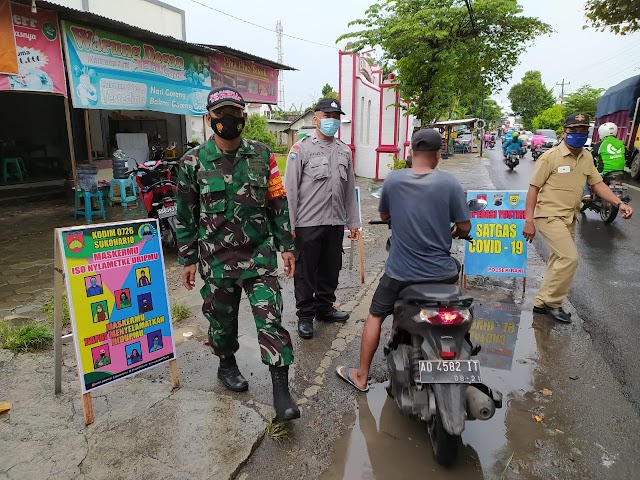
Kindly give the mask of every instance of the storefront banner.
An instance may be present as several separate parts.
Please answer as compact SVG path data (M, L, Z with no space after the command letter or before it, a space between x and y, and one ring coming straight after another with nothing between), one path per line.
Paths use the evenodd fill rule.
M132 375L175 358L175 351L161 244L157 220L142 220L57 229L58 238L61 248L79 372L83 394L95 388Z
M478 199L485 199L488 203L484 210L471 213L471 222L472 226L470 235L474 238L474 242L466 242L466 248L464 262L464 274L470 275L517 277L526 277L527 243L523 235L523 231L526 214L525 207L527 191L467 191L467 200Z
M61 40L56 12L50 11L38 8L37 13L32 13L29 6L16 3L11 3L13 28L15 32L15 44L17 52L18 75L0 75L0 90L8 90L42 92L47 92L67 96L67 91L61 47Z
M277 104L278 98L278 70L223 54L219 54L215 56L209 56L209 62L211 73L211 82L213 87L229 86L238 90L246 102Z
M183 115L203 115L206 111L207 95L211 88L209 67L207 58L149 44L95 28L63 22L65 37L64 43L67 54L67 65L72 85L72 99L74 107L86 109L130 110L148 110Z
M11 74L19 74L17 59L17 53L15 41L15 36L13 26L11 7L11 2L8 0L0 0L0 73Z
M482 347L477 357L483 367L505 370L511 370L516 345L521 314L521 309L512 304L500 303L494 304L483 302L474 305L474 320L470 332L470 339L473 345L481 345Z

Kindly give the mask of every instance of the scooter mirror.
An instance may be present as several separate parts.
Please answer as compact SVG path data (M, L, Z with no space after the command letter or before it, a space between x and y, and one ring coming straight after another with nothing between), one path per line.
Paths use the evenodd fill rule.
M469 200L468 205L470 212L478 212L483 210L487 207L488 203L487 201L483 199L477 198L478 199L473 199Z

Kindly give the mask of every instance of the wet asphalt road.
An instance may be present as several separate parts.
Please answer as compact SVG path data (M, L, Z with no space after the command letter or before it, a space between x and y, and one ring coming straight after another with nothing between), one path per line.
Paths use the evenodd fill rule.
M612 224L605 225L597 214L589 211L582 215L576 233L576 241L580 257L580 261L575 281L569 298L583 320L585 330L591 334L594 344L609 364L627 399L640 414L640 364L637 353L637 348L640 337L639 309L640 275L640 226L637 212L631 220L623 220L620 215ZM526 189L535 165L530 153L525 156L518 167L511 173L503 162L501 151L498 144L495 149L486 151L490 159L483 159L497 189ZM640 209L640 191L629 188L633 208ZM538 237L534 243L536 250L546 258L548 249L543 240Z

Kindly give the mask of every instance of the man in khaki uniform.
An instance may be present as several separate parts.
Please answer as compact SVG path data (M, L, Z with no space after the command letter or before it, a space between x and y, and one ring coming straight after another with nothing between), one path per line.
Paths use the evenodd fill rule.
M575 113L566 118L564 127L563 142L558 146L551 149L539 158L530 183L526 203L526 218L523 235L531 243L538 229L550 247L550 252L544 279L535 300L534 313L546 314L561 322L570 323L570 314L563 310L562 305L572 285L578 261L578 254L574 240L575 229L584 185L586 181L601 199L617 206L624 219L629 219L632 214L632 208L621 201L604 183L594 164L592 154L583 148L588 136L589 118L584 113Z

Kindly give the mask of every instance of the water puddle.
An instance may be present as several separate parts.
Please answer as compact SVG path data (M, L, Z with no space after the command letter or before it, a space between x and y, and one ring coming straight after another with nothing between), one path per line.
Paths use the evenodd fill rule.
M532 324L532 314L521 310L519 305L493 302L476 302L475 312L476 320L471 337L484 346L478 357L481 361L483 382L503 393L503 408L498 410L492 419L483 422L473 421L467 422L462 438L463 443L457 463L450 470L435 464L425 422L401 415L381 383L373 385L368 394L359 396L356 405L356 418L354 427L336 442L331 465L322 476L322 480L355 479L395 480L402 478L423 478L442 479L457 478L480 479L500 478L515 449L529 449L540 429L529 410L535 405L528 394L534 390L534 373L537 356L536 341L537 333Z

